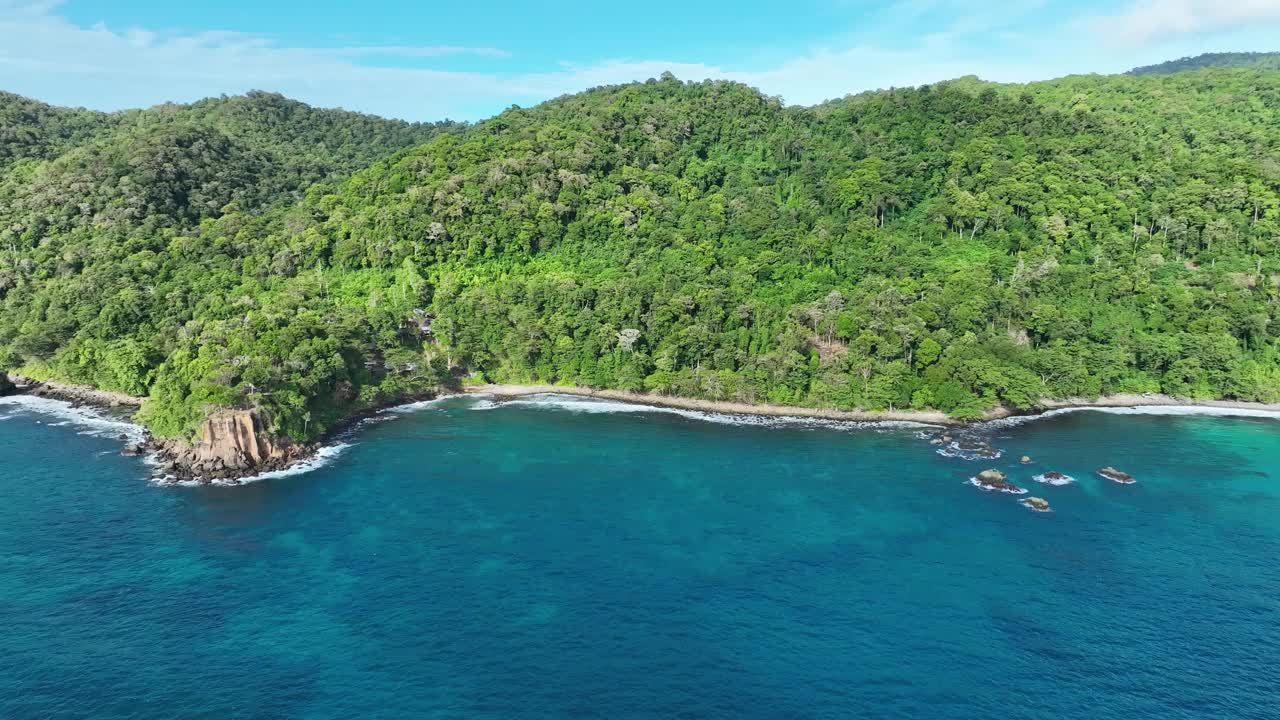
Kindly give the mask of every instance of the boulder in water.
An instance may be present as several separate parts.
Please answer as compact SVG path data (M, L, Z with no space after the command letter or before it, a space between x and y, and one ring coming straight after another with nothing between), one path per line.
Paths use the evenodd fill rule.
M1057 486L1070 484L1074 482L1074 479L1067 475L1056 471L1048 471L1033 477L1034 481Z
M1004 492L1014 494L1022 494L1027 491L1009 482L1003 472L993 469L989 469L983 471L969 481L972 484L984 490Z
M1118 470L1110 466L1098 469L1097 474L1102 477L1121 484L1133 484L1137 481L1129 474Z
M1033 462L1030 456L1023 455L1020 460L1021 464L1027 465Z
M1037 497L1028 497L1021 501L1022 504L1032 510L1039 512L1050 512L1050 505L1045 499Z

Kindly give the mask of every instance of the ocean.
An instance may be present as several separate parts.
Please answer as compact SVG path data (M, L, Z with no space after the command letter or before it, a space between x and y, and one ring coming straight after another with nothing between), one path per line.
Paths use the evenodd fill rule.
M243 486L160 487L144 459L119 456L129 425L76 413L53 401L0 399L0 719L302 718L1044 718L1275 718L1280 712L1280 418L1082 411L983 426L970 432L1003 453L995 460L943 456L929 428L730 417L545 395L503 404L484 398L450 398L382 413L305 472L280 473ZM988 467L1052 505L1044 514L1019 504L1029 496L985 491L967 481ZM1130 472L1138 482L1122 486L1093 474L1105 464ZM1032 479L1052 469L1075 479L1057 486Z

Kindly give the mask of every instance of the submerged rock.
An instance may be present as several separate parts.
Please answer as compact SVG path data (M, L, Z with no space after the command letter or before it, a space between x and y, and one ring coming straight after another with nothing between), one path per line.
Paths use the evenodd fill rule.
M1032 510L1039 512L1050 512L1050 505L1045 499L1032 496L1019 501L1025 506Z
M1129 474L1118 470L1110 466L1097 470L1097 474L1102 477L1121 484L1133 484L1137 481Z
M1009 482L1003 472L993 469L983 471L969 481L970 483L984 490L1004 492L1012 494L1023 494L1027 491Z
M1074 478L1056 471L1049 471L1032 477L1038 482L1058 486L1070 484L1074 482Z
M968 460L993 460L1001 457L1002 452L992 447L984 441L978 440L953 440L935 452L944 457L957 458Z
M121 455L126 456L140 456L145 451L144 445L140 443L126 445L121 451Z

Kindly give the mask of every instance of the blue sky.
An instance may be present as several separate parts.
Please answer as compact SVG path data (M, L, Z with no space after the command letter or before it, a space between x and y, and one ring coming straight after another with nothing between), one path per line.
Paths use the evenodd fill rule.
M150 0L0 0L0 88L55 103L110 110L261 89L278 91L307 102L417 120L484 118L514 104L526 105L593 86L649 78L670 70L683 79L726 78L745 82L791 103L808 104L862 90L926 83L971 74L998 81L1027 81L1083 72L1110 72L1210 50L1280 50L1280 0L1033 0L990 3L955 0L792 0L788 2L651 0L641 3L565 2L431 2L423 0L308 1L225 0L215 3Z

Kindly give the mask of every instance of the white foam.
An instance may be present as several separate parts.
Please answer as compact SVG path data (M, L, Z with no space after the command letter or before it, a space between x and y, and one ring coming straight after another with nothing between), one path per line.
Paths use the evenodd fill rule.
M929 428L938 426L918 422L893 420L879 421L848 421L792 416L774 416L721 413L660 406L559 394L545 394L510 400L496 405L562 410L579 413L659 413L675 415L695 420L736 426L821 428L839 430ZM495 405L488 400L471 408L482 410L492 409Z
M320 448L312 457L283 469L240 478L203 480L205 479L177 480L172 476L155 476L151 482L159 485L188 487L209 485L220 486L234 486L266 480L295 476L314 471L329 464L354 444L351 443L337 443Z
M1055 486L1063 486L1071 484L1075 482L1075 479L1070 476L1066 476L1059 478L1050 479L1043 474L1038 474L1032 477L1037 482Z
M18 411L7 413L6 419L16 416L18 412L24 411L57 418L58 422L47 423L51 427L74 425L85 428L78 434L102 437L116 437L124 435L129 442L142 442L145 438L145 430L140 426L122 419L111 417L94 408L83 406L77 407L65 401L29 395L0 396L0 406L9 406Z
M433 407L442 402L456 396L442 396L434 399L419 401L400 405L380 410L378 414L409 414Z
M1025 489L1016 487L1012 489L997 488L988 486L981 483L976 477L972 477L966 482L986 492L1002 492L1010 494L1019 495L1027 494L1029 492Z
M1118 415L1188 416L1227 417L1240 417L1274 419L1280 419L1280 411L1255 408L1244 408L1192 405L1145 405L1130 407L1085 406L1058 408L1033 415L1018 416L989 421L980 424L985 427L1010 427L1038 420L1076 412L1090 411Z
M982 460L987 461L999 459L1003 455L1003 451L986 445L980 445L968 447L964 447L960 441L953 441L936 450L937 454L943 457L960 459L972 461Z

